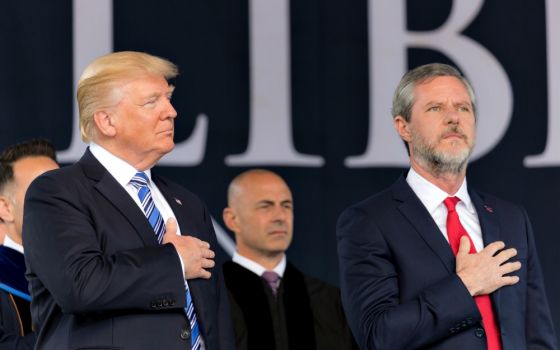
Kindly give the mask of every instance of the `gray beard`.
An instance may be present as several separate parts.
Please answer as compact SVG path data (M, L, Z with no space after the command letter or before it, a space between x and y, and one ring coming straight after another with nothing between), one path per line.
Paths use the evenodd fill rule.
M467 148L456 154L450 154L437 151L433 146L428 144L424 139L416 137L414 134L411 145L416 162L421 166L435 175L446 174L451 174L456 175L462 173L466 168L470 156L472 152L473 147Z

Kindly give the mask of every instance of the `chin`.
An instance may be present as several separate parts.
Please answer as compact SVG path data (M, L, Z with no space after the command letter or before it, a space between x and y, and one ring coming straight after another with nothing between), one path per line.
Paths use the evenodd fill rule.
M171 152L174 149L175 145L173 141L174 140L171 140L163 145L162 148L161 148L164 154Z

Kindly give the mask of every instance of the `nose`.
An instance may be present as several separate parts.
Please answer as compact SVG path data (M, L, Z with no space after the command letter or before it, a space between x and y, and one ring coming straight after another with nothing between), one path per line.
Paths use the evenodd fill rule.
M173 119L177 117L177 113L171 102L171 100L167 99L166 100L166 105L164 111L164 117L165 119L169 118L173 118Z
M273 216L273 220L277 222L282 223L286 221L287 213L287 209L281 206L279 206L275 208Z
M459 114L456 110L452 109L449 109L446 114L446 123L449 124L458 124L459 122Z

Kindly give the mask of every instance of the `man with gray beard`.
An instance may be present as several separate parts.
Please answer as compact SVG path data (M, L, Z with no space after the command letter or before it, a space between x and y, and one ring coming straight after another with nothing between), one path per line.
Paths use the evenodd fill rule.
M395 92L392 113L395 128L405 144L410 157L410 170L389 188L345 210L339 218L337 232L343 306L355 337L362 349L491 349L557 349L557 343L545 293L543 280L530 222L523 208L467 187L466 172L468 160L474 146L476 123L476 100L471 85L454 67L442 64L429 64L412 70L405 74Z

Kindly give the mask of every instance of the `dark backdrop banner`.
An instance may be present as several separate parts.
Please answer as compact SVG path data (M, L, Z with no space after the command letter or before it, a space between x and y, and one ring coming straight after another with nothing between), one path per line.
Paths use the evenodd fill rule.
M346 207L392 184L407 166L406 153L391 126L390 97L400 77L408 68L435 61L456 64L472 82L479 98L478 138L468 177L470 185L525 206L532 220L555 322L560 332L560 301L558 212L560 208L560 24L557 20L560 4L557 0L472 0L468 1L432 0L305 0L179 0L175 1L119 0L27 1L3 1L0 16L0 147L33 137L47 137L55 144L64 165L78 160L85 147L79 140L74 92L79 73L93 58L112 51L139 50L166 57L180 66L173 102L180 116L176 120L176 149L161 161L158 171L197 193L206 201L215 219L225 251L231 248L231 235L220 230L228 183L237 173L252 167L264 167L279 172L291 186L295 199L295 239L287 255L303 271L338 285L335 226L338 215Z

